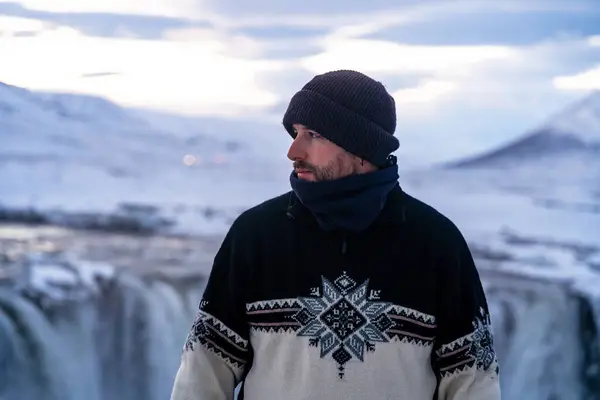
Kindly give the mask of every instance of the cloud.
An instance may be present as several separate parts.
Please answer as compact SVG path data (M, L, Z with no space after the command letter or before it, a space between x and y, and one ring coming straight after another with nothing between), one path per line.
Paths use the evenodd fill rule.
M563 76L554 78L553 83L557 88L565 90L582 90L586 91L593 90L600 90L600 66L571 76Z
M559 76L554 78L553 81L554 86L559 89L573 91L571 90L579 91L600 90L600 63L594 67L573 75L567 76ZM600 36L593 36L588 39L588 44L592 47L600 47Z
M367 39L390 40L395 41L401 39L404 43L416 45L505 45L514 46L531 45L550 38L581 37L597 34L600 17L600 6L596 9L583 12L558 12L554 11L510 13L494 12L469 13L455 14L445 18L441 17L433 21L426 20L384 28L362 36Z
M211 3L212 19L218 14L216 22L230 28L242 28L262 26L284 26L341 29L340 33L354 37L361 36L394 26L453 19L458 15L467 15L490 14L494 15L544 12L557 13L577 13L597 11L595 0L572 0L568 2L557 0L505 0L499 1L477 0L400 0L392 7L389 0L374 0L367 2L339 0L335 1L309 0L301 2L282 2L278 0L258 0L250 2L242 2L231 0L225 0Z
M212 46L214 53L228 54L233 57L242 58L252 58L256 59L262 56L264 52L264 48L259 41L253 39L243 34L231 33L209 28L184 28L182 29L171 29L164 32L162 37L165 41L185 43L201 43L205 46Z
M203 9L203 0L121 0L54 0L50 1L46 0L20 0L19 3L29 9L61 13L107 13L171 17L190 18L201 16Z
M21 36L23 32L37 34L52 27L52 25L42 21L26 18L17 18L0 15L0 37Z
M71 27L89 36L124 37L136 37L154 39L160 38L165 30L178 28L201 27L209 25L209 22L195 21L188 18L181 18L164 16L116 13L112 12L92 12L58 11L50 11L24 8L22 4L0 2L0 15L31 20L43 21L47 24Z
M405 89L400 89L392 93L393 97L395 98L397 103L403 104L428 102L446 94L454 90L456 87L453 82L428 80L419 84L418 87Z
M113 72L107 72L86 73L81 75L82 78L93 78L110 76L119 75L119 73Z
M0 38L0 52L3 56L3 61L0 65L0 78L10 83L40 90L63 90L101 95L128 106L161 108L178 112L203 114L226 115L245 113L271 106L280 100L275 94L257 85L255 81L257 75L276 72L286 66L277 61L253 60L224 53L224 45L218 40L192 41L176 41L102 38L85 36L72 28L59 27L49 31L44 31L35 37L15 38ZM111 70L115 74L83 80L81 75L98 73Z
M368 2L334 0L326 2L319 0L309 0L297 3L274 0L258 0L250 2L241 2L237 0L93 0L82 1L78 0L19 0L5 5L11 5L12 12L31 13L30 17L42 18L41 12L45 13L45 17L52 19L59 17L62 23L84 30L86 28L76 21L80 18L91 24L90 14L96 14L101 20L117 18L153 17L156 24L169 23L171 29L176 22L191 24L205 21L221 29L280 28L318 29L338 30L337 34L354 37L362 36L396 26L426 23L455 19L459 16L530 14L540 12L569 14L596 11L595 0L571 0L567 2L556 0L504 0L500 1L470 0L401 0L392 8L388 0L372 0ZM65 18L68 13L74 18Z
M49 2L45 0L21 0L17 2L0 3L0 14L41 19L72 27L89 34L110 36L124 32L142 37L159 38L162 30L212 26L221 30L242 31L254 37L268 35L272 38L290 35L297 37L330 31L336 36L357 38L384 31L391 28L417 26L421 28L425 25L434 26L441 22L455 22L458 18L465 17L471 21L492 18L497 21L500 17L514 15L535 15L539 12L557 15L597 15L598 11L594 0L573 0L566 2L551 0L530 0L526 2L519 0L488 1L484 0L401 0L391 9L389 0L329 2L325 4L320 0L297 3L282 2L273 0L259 0L246 3L235 0L155 0L148 2L141 0L60 0ZM452 27L453 34L458 31Z
M323 52L306 57L301 60L302 66L315 73L319 73L329 70L346 68L355 69L368 73L385 73L390 74L417 73L434 73L440 71L461 75L469 73L473 67L480 63L491 61L499 61L514 57L514 52L511 48L502 46L415 46L387 41L363 39L352 39L338 38L334 36L323 41Z

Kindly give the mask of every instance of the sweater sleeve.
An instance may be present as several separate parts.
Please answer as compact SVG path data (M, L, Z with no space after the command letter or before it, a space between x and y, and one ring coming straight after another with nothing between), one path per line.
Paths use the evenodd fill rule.
M243 377L250 360L249 332L245 318L244 288L249 255L242 248L248 246L242 239L235 237L236 227L234 222L215 257L211 272L190 331L184 344L180 365L176 375L170 400L230 400L234 398L234 390Z
M434 369L438 378L438 400L500 400L499 369L494 346L490 319L486 297L471 253L466 242L456 226L451 223L449 229L444 232L438 257L440 279L438 281L438 331L432 360Z

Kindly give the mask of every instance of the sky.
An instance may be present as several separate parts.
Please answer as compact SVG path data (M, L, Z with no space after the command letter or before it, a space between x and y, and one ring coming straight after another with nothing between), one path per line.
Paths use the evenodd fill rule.
M496 146L532 129L558 110L600 88L600 2L596 0L500 0L463 1L399 0L345 0L289 2L274 0L25 0L0 3L0 81L35 90L64 91L100 95L125 106L196 116L227 119L260 119L279 124L290 97L315 75L334 69L356 69L382 82L397 101L398 121L396 133L401 143L399 154L412 162L449 160Z

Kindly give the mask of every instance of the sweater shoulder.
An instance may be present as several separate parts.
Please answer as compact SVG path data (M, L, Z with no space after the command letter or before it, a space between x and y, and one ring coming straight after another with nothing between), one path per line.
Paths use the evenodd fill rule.
M405 203L407 207L407 211L410 217L422 233L428 237L433 238L441 243L452 245L461 244L465 242L464 236L456 223L447 216L431 205L409 194L405 193Z
M229 231L246 235L255 235L267 229L273 229L282 220L286 217L286 212L290 199L291 191L266 200L241 212L234 221Z

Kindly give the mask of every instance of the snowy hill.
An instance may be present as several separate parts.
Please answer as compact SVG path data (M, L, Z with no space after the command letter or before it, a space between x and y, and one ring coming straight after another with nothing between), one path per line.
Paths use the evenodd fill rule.
M594 92L587 97L551 118L539 127L521 138L499 149L445 166L470 180L489 183L510 192L530 196L540 207L559 208L590 214L600 214L600 92Z
M566 209L587 214L600 214L600 129L600 92L594 92L581 101L560 112L535 129L514 141L500 148L465 159L443 165L435 169L434 180L449 181L455 186L460 179L459 186L482 190L491 189L509 194L527 197L541 207ZM417 174L421 179L432 172L428 171L424 174Z
M530 133L499 149L494 149L487 153L453 163L448 166L462 168L508 168L528 164L537 163L541 160L550 160L563 159L571 156L592 157L600 155L600 90L592 93L581 101L564 110Z
M269 192L272 180L268 173L277 171L277 164L268 153L269 147L258 146L268 133L244 134L238 129L223 137L205 131L200 120L178 125L176 118L163 125L143 118L140 113L124 109L106 100L90 96L55 93L39 93L0 83L0 204L25 218L30 209L52 211L44 214L57 221L98 225L99 221L91 222L97 212L131 216L132 209L139 213L159 213L202 230L225 224L256 194ZM221 186L218 193L212 190L217 183ZM228 125L222 124L221 129L228 131ZM264 172L256 175L256 168ZM80 214L73 219L73 212ZM40 216L28 216L34 220Z

